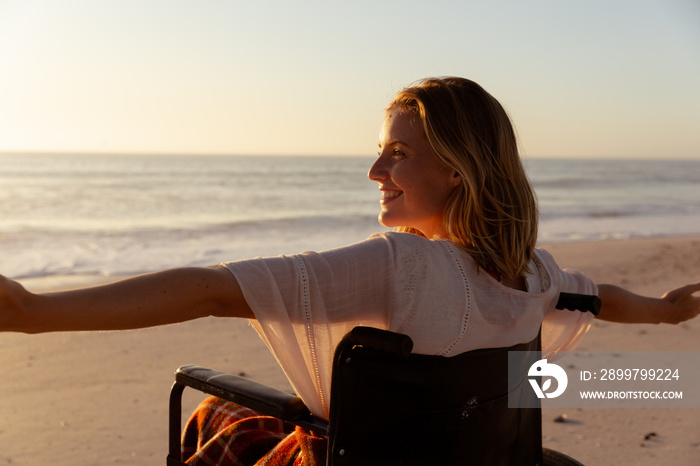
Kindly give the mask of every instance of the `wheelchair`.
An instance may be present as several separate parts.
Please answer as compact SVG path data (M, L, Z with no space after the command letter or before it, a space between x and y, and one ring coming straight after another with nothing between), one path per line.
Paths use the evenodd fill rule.
M185 465L180 453L181 403L184 388L189 387L308 429L328 439L326 457L328 466L421 465L521 465L577 466L582 464L562 453L542 447L541 407L526 379L529 366L539 359L540 335L529 342L503 348L472 350L453 357L431 356L411 353L413 343L409 336L375 328L356 327L343 338L336 349L333 364L329 421L312 415L299 397L237 376L197 366L184 366L177 369L170 396L168 466ZM601 301L595 296L562 293L557 304L558 309L585 310L598 314ZM520 380L508 380L508 353L514 351L528 352L529 358L518 358ZM520 401L517 406L532 406L524 408L508 408L509 395Z

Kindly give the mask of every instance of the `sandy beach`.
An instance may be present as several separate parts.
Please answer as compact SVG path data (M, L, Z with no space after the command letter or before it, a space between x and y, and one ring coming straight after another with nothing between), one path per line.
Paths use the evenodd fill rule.
M256 380L283 388L289 388L278 366L247 322L209 318L176 325L128 332L61 333L41 335L0 334L0 465L101 465L110 464L163 465L167 451L167 417L168 395L175 368L191 362L243 374ZM700 464L700 409L577 409L566 411L568 423L553 422L563 411L543 409L543 444L566 453L588 465L651 465L660 464L689 465ZM561 266L581 269L598 283L614 283L643 294L656 296L673 287L700 280L700 237L677 237L606 242L547 244ZM624 325L597 321L579 348L583 350L665 350L700 351L700 318L680 325ZM41 291L72 287L112 279L88 277L57 277L23 282L29 289ZM185 391L185 410L189 412L203 396Z

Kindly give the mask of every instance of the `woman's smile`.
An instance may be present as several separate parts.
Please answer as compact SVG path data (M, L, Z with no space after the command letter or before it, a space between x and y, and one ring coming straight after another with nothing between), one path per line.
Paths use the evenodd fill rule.
M404 193L398 190L388 189L384 189L380 188L381 193L381 197L380 204L386 204L395 200Z

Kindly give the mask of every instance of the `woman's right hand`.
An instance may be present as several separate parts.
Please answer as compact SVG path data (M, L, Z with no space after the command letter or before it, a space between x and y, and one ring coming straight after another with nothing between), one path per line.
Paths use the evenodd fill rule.
M700 313L700 296L694 296L694 293L700 292L700 282L689 284L666 292L660 299L665 303L657 313L660 322L675 324L697 317Z
M700 291L700 282L679 287L666 293L660 298L655 298L638 295L620 287L606 284L598 285L599 295L603 304L598 319L624 323L651 323L655 324L664 323L676 324L697 317L700 313L700 296L693 296Z

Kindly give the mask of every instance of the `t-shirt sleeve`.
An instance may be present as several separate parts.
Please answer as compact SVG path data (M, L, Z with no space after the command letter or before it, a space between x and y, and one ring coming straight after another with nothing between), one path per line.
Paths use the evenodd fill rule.
M362 325L386 328L392 307L408 297L395 297L391 283L396 280L395 254L392 242L384 235L375 235L365 241L341 248L320 252L308 252L296 255L254 259L224 264L236 278L248 303L256 318L251 322L279 362L296 391L304 400L314 414L327 416L328 408L333 352L338 341L355 326Z
M592 325L594 315L589 312L585 312L555 309L554 307L545 314L542 326L542 358L557 359L557 354L563 351L572 351L577 347ZM560 269L551 256L545 251L539 250L540 256L548 264L547 268L550 272L552 284L560 292L564 292L597 295L598 291L596 284L584 274L579 271L571 269Z

